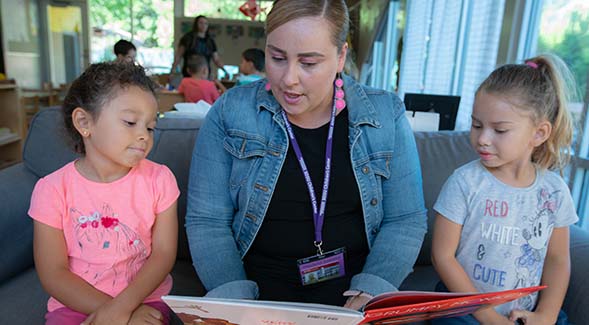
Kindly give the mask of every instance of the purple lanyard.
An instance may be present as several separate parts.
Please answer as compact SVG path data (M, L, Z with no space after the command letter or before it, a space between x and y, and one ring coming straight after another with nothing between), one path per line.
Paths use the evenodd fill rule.
M326 204L328 193L331 166L333 135L336 111L335 100L332 109L326 146L324 178L322 192L320 207L317 207L317 201L313 184L308 170L303 157L302 153L294 135L291 125L283 109L282 114L285 122L286 128L296 156L304 176L306 182L312 205L315 231L315 239L314 244L318 249L319 254L324 255L321 248L322 242L322 230L325 214Z

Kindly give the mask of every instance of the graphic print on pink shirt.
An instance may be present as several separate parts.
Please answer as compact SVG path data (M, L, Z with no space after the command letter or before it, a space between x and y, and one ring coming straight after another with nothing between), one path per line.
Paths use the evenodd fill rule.
M117 281L124 276L126 283L130 283L148 257L148 252L144 243L135 231L120 221L119 216L108 204L104 204L100 211L93 211L89 213L84 213L74 208L69 209L72 214L74 229L74 234L81 252L88 262L87 268L84 272L84 278L88 279L94 285L104 278L111 278L113 287L117 287Z

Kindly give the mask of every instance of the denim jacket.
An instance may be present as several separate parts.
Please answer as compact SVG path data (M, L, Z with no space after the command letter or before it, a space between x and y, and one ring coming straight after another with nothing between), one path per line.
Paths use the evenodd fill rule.
M257 299L258 285L246 277L242 261L262 224L287 153L289 141L281 112L282 108L270 92L264 89L265 79L247 85L231 89L213 104L198 135L191 161L186 219L186 229L194 265L200 279L211 297ZM426 229L426 212L423 198L420 165L413 134L405 117L403 103L392 93L363 86L344 75L344 87L349 119L349 143L352 166L360 193L366 233L369 245L369 253L362 272L352 277L350 288L373 295L396 290L412 269L421 247Z

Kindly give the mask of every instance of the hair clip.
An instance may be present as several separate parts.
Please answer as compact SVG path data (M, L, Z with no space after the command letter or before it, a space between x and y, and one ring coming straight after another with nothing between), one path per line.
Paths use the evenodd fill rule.
M524 63L534 69L537 69L538 68L538 64L532 61L527 61Z

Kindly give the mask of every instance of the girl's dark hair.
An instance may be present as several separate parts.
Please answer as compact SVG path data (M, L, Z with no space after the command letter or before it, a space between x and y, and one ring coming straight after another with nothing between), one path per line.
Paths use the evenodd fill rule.
M242 57L247 61L252 62L256 70L260 72L263 72L265 67L265 53L263 50L256 48L249 48L242 53Z
M124 90L131 86L136 86L145 91L155 95L156 84L147 76L143 67L131 62L118 62L108 62L92 64L72 83L64 99L62 107L65 128L68 135L76 152L81 154L85 154L85 149L82 137L74 126L72 116L73 110L79 107L91 114L92 118L96 120L99 116L101 108L116 96L119 91Z
M114 46L114 51L115 55L120 55L118 54L125 56L129 53L128 52L132 50L137 51L137 50L134 44L128 41L122 39L118 41L117 41Z
M552 126L552 131L548 139L532 152L532 161L543 168L563 171L570 158L570 149L573 131L573 121L567 104L575 97L574 79L572 74L564 62L556 55L544 54L525 60L525 64L507 64L496 69L478 88L477 94L481 91L508 97L514 104L518 108L531 113L532 120L537 123L546 119Z

